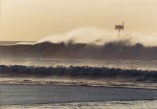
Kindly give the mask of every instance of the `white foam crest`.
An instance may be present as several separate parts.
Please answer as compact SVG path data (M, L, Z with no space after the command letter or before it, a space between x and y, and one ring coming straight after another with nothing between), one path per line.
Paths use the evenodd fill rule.
M44 38L36 42L39 43L49 41L49 42L58 43L62 42L67 43L70 41L74 42L75 43L89 43L100 44L104 44L108 42L120 41L124 41L126 40L130 41L131 44L140 43L147 46L156 46L157 44L157 38L155 34L150 34L148 35L146 34L133 31L128 32L126 31L122 31L119 37L118 32L114 30L112 31L106 30L101 28L91 27L82 27L84 28L80 28L74 29L68 32L61 34L51 35Z

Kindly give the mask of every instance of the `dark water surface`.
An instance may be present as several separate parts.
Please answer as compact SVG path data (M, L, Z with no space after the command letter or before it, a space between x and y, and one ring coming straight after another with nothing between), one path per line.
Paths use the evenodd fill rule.
M125 60L115 59L101 60L83 59L49 59L43 58L45 59L39 58L0 58L0 65L16 65L33 66L38 66L47 67L52 66L50 67L57 66L82 66L99 67L115 68L128 69L134 69L151 70L157 70L157 60Z
M59 103L79 102L90 102L109 101L121 101L140 100L157 100L157 90L143 89L120 88L102 87L98 87L78 86L65 86L59 85L61 86L53 85L0 85L0 105L9 105L13 104L20 105L42 104Z

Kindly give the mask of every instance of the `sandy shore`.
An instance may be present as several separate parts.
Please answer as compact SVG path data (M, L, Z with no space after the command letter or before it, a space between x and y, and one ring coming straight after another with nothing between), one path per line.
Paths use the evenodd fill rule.
M26 106L17 105L1 106L0 105L0 109L156 109L157 105L157 101L156 100L154 101L119 101L103 102L94 102L78 103L69 103L53 104L47 104L25 105Z

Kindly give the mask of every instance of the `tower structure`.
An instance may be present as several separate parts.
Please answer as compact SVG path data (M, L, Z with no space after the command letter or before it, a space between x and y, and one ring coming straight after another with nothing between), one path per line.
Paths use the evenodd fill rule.
M115 26L115 30L119 31L118 32L118 36L120 36L121 31L124 30L124 21L122 24L116 25Z

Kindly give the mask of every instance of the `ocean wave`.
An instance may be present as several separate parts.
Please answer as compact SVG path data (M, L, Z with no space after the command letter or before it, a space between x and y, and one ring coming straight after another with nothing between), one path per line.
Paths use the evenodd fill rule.
M62 66L50 67L24 66L18 65L8 66L4 65L0 65L0 77L54 77L52 76L58 77L62 77L79 78L98 79L112 79L130 81L138 81L143 82L141 81L147 82L145 81L153 82L157 82L157 71L140 70L128 69L110 68L102 67L98 67L80 66L70 66L66 67Z
M132 59L145 60L147 59L152 60L157 59L157 46L152 46L154 47L149 46L149 47L143 45L139 43L132 45L129 44L129 41L124 40L124 41L113 42L109 42L103 45L98 45L81 43L77 43L69 42L68 44L62 43L53 43L47 42L32 44L33 45L28 44L6 45L1 45L0 48L0 57L3 58L40 58L59 59L104 59Z

